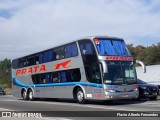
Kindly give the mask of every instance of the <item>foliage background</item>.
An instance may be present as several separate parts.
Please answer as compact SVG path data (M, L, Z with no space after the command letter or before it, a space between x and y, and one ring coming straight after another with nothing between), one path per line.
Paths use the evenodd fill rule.
M127 45L127 46L133 57L134 58L138 60L140 60L144 62L146 66L147 65L153 65L160 64L160 41L157 45L153 45L149 46L146 47L141 45L135 46L132 44Z

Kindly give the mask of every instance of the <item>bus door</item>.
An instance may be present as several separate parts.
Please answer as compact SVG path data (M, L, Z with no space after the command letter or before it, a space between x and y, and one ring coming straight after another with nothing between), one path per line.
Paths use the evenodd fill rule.
M97 57L95 49L92 42L90 41L92 40L81 40L79 41L78 41L82 57L85 70L87 81L91 83L95 83L95 85L102 84L101 74L100 70L100 66L98 61L98 57ZM87 90L89 91L87 92L92 93L93 98L97 99L99 98L95 98L94 95L95 91L102 91L99 93L103 94L103 92L102 88L96 87L88 87L91 88ZM104 96L102 95L98 95L102 97Z

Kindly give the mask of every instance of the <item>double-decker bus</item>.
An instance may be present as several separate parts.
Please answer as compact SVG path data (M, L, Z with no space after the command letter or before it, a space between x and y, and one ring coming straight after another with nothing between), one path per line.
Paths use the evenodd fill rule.
M94 36L92 37L87 37L83 38L61 45L39 52L26 56L16 59L12 60L12 94L17 97L21 97L25 100L33 100L36 98L73 98L79 103L85 103L89 99L110 101L120 99L130 99L137 98L139 93L137 83L137 78L135 68L133 62L134 61L130 53L125 44L124 40L120 38L103 36ZM145 69L143 62L137 61L142 64L144 69Z

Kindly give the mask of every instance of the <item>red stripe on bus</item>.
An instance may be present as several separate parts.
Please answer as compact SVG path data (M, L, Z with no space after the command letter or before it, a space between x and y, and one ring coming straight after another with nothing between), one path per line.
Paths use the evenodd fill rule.
M60 67L65 68L70 68L72 66L67 66L71 61L72 60L69 60L62 62L55 65L54 65L53 69L56 70L60 69Z

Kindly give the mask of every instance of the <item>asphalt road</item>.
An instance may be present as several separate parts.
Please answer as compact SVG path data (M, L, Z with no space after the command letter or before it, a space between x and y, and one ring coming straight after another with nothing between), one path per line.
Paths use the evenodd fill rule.
M98 117L101 116L107 116L113 114L113 115L119 113L122 115L124 112L123 117L107 117L107 119L114 119L119 120L123 119L127 119L129 118L124 116L129 113L126 111L130 111L132 113L136 113L138 114L142 112L153 113L150 111L154 111L154 112L159 114L160 115L160 100L154 101L149 101L145 100L139 101L123 100L115 101L110 105L108 105L101 101L90 101L86 104L82 105L77 103L73 100L67 99L57 99L59 100L51 99L39 99L35 101L25 101L21 99L17 98L14 97L10 95L5 95L7 96L0 96L0 111L4 112L5 111L10 111L22 113L20 112L25 111L33 113L33 112L40 113L38 114L39 116L41 112L42 114L42 118L26 118L27 120L30 119L41 120L43 119L48 120L52 119L63 120L71 120L76 119L80 120L87 119L97 120L102 119L106 120L106 117ZM151 120L149 119L155 120L159 120L160 116L159 117L129 117L131 119L141 120L146 119ZM0 119L5 119L7 120L12 118L4 118L0 117ZM15 120L22 119L16 116ZM51 115L52 117L45 118ZM105 111L107 113L104 115Z

